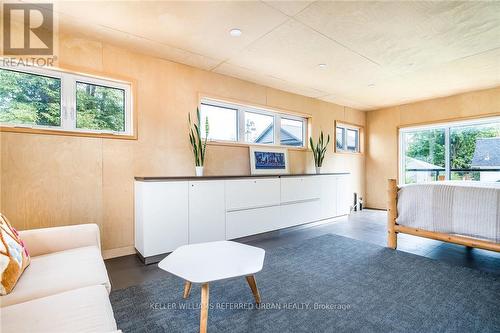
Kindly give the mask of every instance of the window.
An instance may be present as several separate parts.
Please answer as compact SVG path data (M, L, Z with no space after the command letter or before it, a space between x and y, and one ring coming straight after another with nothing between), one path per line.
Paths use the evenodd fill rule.
M351 152L358 152L359 150L359 141L358 136L359 130L355 129L347 129L347 138L346 142L347 150Z
M0 67L0 122L2 126L15 128L19 127L48 130L54 130L94 134L133 135L133 131L131 111L131 93L130 84L80 75L49 69L30 67L17 67L13 69Z
M200 130L203 138L205 138L205 130L201 130L205 128L207 118L209 121L209 132L208 139L215 140L232 141L236 141L238 132L237 125L237 116L238 110L233 108L226 107L207 103L202 103L200 109L200 117L201 125Z
M244 114L245 118L245 142L251 143L274 144L274 117L270 115L246 111Z
M2 69L0 73L0 122L10 124L18 124L34 126L61 126L61 79L52 77L19 72Z
M360 128L352 125L348 125L340 123L336 123L336 128L335 137L336 135L335 144L336 152L343 152L360 153L361 149L360 148Z
M404 143L405 157L404 161L405 173L405 183L417 183L443 179L445 178L445 133L444 129L429 129L425 130L402 132L402 139Z
M444 180L462 180L496 182L500 182L500 118L491 118L480 120L449 123L417 128L406 128L400 130L400 182L404 184Z
M253 107L208 99L202 99L200 106L200 116L203 129L207 118L209 123L209 140L215 140L255 144L282 145L301 147L305 147L305 142L307 123L307 118L283 114Z
M76 82L76 127L81 129L104 130L119 132L125 131L125 90L121 89L102 86L81 82Z
M343 150L345 145L344 143L345 141L345 128L340 127L336 127L336 146L337 150Z
M302 146L304 139L304 121L284 118L282 116L281 121L281 134L280 141L281 145L298 146Z

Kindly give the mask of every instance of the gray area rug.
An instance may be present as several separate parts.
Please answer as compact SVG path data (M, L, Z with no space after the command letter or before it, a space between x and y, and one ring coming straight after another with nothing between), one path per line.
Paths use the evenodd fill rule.
M243 277L210 284L210 305L208 327L209 332L453 332L500 332L500 276L463 267L454 266L434 260L335 235L324 235L301 243L277 248L267 251L263 270L256 277L262 300L261 308L255 308L251 291ZM198 332L199 323L200 286L194 284L189 300L182 299L183 281L175 276L170 275L165 278L112 292L110 297L118 327L125 332Z

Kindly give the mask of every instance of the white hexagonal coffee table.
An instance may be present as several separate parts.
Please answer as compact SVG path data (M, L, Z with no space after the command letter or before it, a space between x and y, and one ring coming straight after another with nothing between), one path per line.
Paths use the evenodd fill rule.
M159 263L158 267L177 276L186 280L184 290L184 298L188 297L190 292L192 283L202 283L201 292L200 332L205 333L207 328L209 293L209 282L242 276L245 276L254 296L256 303L260 303L260 295L256 283L254 274L262 270L265 253L263 249L231 241L219 241L213 242L185 245L178 248Z

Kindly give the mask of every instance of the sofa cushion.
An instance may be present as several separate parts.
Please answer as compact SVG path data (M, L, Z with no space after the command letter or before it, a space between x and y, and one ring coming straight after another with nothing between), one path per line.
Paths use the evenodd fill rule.
M2 307L56 294L62 292L83 287L102 284L110 292L111 288L106 269L98 246L90 246L56 252L31 258L31 264L25 271L19 280L15 289L8 295L1 297L0 301Z
M2 308L1 313L1 329L2 333L6 333L13 332L18 333L29 332L33 333L38 332L111 332L117 330L116 324L106 288L102 285L96 285L77 289L46 297Z
M19 235L4 215L0 213L0 281L0 295L5 295L10 293L15 286L21 275L30 262L30 258L22 240L20 239Z

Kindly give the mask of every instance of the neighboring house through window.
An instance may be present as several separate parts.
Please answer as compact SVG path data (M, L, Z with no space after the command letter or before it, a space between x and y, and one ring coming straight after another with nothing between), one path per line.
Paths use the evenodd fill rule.
M361 153L360 137L361 127L339 122L335 122L335 152Z
M200 102L200 114L201 128L205 128L205 122L208 117L209 125L209 140L218 141L224 141L253 144L281 145L286 146L305 147L305 141L307 126L307 118L295 115L278 112L257 107L204 98Z
M476 142L473 158L471 162L471 168L475 168L479 169L479 177L481 181L496 182L500 182L500 137L494 137L490 138L485 138L477 139Z
M284 123L282 117L282 121L280 131L280 141L281 145L296 146L300 147L303 146L303 122L299 121L295 121L296 124L290 123ZM273 144L273 128L270 124L261 134L255 141L255 143L269 144Z
M410 127L400 129L399 149L400 153L400 183L404 184L443 180L455 180L496 182L500 181L500 118L495 117L481 119L447 123L418 127Z

